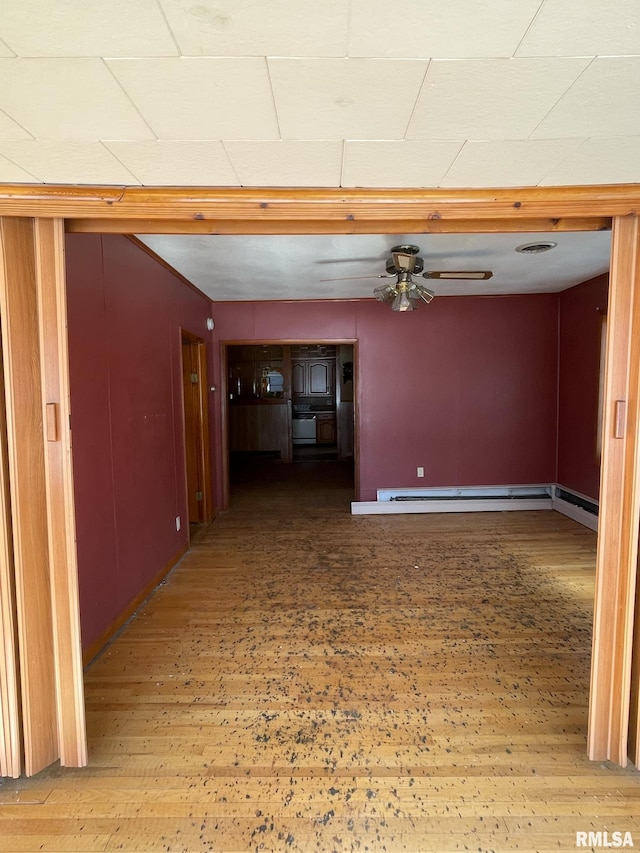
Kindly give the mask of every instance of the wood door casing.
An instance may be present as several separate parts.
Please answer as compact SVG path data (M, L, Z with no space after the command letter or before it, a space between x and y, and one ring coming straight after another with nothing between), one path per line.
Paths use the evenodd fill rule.
M13 555L11 570L15 601L19 685L15 685L15 697L20 696L21 714L20 724L24 753L24 773L33 775L59 758L64 766L83 766L87 761L76 558L69 411L66 305L64 270L64 227L60 219L4 218L0 220L0 293L9 491L11 503L11 548ZM7 642L5 618L2 639Z
M3 370L0 370L0 637L2 641L0 652L0 775L15 778L19 776L22 769L18 677L13 548L12 544L6 426L6 419Z

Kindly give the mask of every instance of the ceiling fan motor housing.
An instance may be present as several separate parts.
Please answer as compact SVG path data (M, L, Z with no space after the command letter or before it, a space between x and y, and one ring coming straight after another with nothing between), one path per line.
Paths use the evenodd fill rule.
M387 260L386 265L386 272L389 274L398 274L402 272L410 272L421 273L424 268L424 263L422 258L417 256L418 247L414 246L397 246L392 249L392 257ZM395 257L397 254L406 256L408 263L401 266L396 265ZM408 249L415 250L409 253Z

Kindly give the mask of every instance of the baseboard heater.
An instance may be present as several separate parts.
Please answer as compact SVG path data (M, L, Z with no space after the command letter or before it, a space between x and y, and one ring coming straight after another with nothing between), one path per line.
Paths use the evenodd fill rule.
M471 487L378 489L376 501L352 503L352 514L381 514L502 511L552 508L552 488L549 484L525 486L477 486Z
M351 502L351 514L388 514L503 511L544 510L554 509L591 528L597 530L598 503L586 497L556 484L538 484L515 486L479 486L467 487L378 489L376 501Z
M598 531L598 522L599 504L598 502L579 493L556 484L553 490L553 509L565 515L595 531Z

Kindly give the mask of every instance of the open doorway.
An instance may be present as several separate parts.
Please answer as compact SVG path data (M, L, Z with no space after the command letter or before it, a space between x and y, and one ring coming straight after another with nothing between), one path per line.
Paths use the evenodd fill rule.
M270 342L226 345L228 474L229 493L233 496L234 488L253 483L267 484L275 477L280 481L302 483L308 488L326 486L327 477L334 481L339 470L342 485L347 477L353 493L355 442L354 342L307 341L303 342Z

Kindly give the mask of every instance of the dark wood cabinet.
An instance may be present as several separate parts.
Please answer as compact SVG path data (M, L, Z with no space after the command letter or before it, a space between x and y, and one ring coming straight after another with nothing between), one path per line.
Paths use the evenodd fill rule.
M335 444L337 436L336 427L336 420L334 412L318 413L316 416L316 444Z
M293 396L332 396L335 392L335 360L331 359L310 359L292 361L292 390Z
M292 396L306 396L307 378L306 362L296 361L292 363Z

